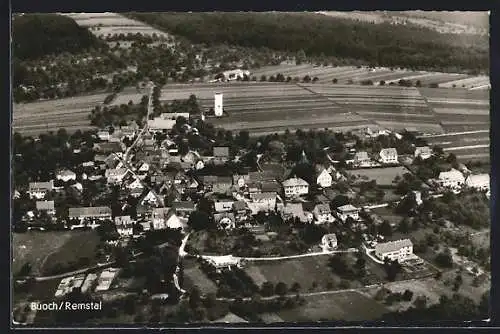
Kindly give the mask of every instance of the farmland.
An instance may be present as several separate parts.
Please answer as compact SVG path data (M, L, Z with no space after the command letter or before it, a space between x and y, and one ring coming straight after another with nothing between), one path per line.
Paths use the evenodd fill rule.
M394 185L393 181L397 175L402 176L409 171L405 168L400 166L399 167L377 168L363 169L351 170L347 171L349 175L354 175L359 178L370 180L376 180L377 184L383 186L390 186Z
M92 33L98 37L104 37L111 33L111 35L118 34L126 34L130 33L133 34L140 33L144 35L151 35L155 34L157 36L170 37L166 33L156 29L139 21L127 18L117 13L70 13L68 14L64 14L75 20L78 25L89 28Z
M42 101L24 104L14 104L13 109L13 132L19 132L24 135L37 135L45 132L52 131L56 132L59 128L64 128L69 132L73 132L79 129L83 131L94 127L90 126L89 116L90 112L93 107L100 104L104 101L106 94L96 94L91 95L53 100Z
M40 271L40 268L48 256L59 249L72 238L72 232L49 232L41 233L29 232L27 233L14 233L12 239L12 255L13 259L12 264L12 272L17 273L25 263L30 263L32 267L32 273L37 275Z
M285 310L278 312L278 316L285 321L312 321L327 320L350 321L363 321L379 319L387 310L383 306L372 299L356 291L349 291L340 293L309 296L303 297L307 300L305 305L291 310Z
M423 137L430 145L437 145L441 147L446 151L455 154L460 159L465 161L472 160L489 160L490 152L489 123L487 129L489 130L480 129L466 133L451 134L436 136L427 136Z

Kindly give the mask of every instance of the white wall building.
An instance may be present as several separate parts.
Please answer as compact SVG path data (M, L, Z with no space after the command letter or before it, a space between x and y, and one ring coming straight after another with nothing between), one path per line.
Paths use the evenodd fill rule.
M323 188L326 188L331 187L333 178L332 177L330 173L325 169L323 169L320 173L317 178L317 184Z
M125 237L134 235L133 234L133 224L132 220L130 216L118 216L116 217L115 218L115 223L116 229L120 236Z
M60 170L60 171L56 173L56 179L61 180L64 182L67 182L71 180L76 180L76 173L73 172L67 169L63 169L65 170Z
M215 93L214 98L214 112L215 116L219 117L223 115L223 94L221 93Z
M342 222L346 221L348 217L352 217L355 220L359 220L359 215L360 209L350 204L346 204L348 205L341 206L337 208L337 215Z
M451 169L450 171L445 172L441 172L438 177L437 182L441 187L456 189L460 188L464 185L465 179L465 178L461 172L455 169Z
M379 259L383 260L386 258L390 259L391 261L396 260L399 262L403 262L409 258L413 256L413 245L410 239L403 239L401 240L393 241L382 243L378 243L375 247L375 254Z
M432 155L432 151L430 147L428 146L423 146L421 147L417 147L415 148L414 157L419 157L424 160L430 158Z
M381 163L390 164L394 164L398 163L398 154L396 149L394 148L383 148L379 153L380 161Z
M331 210L329 204L317 204L314 209L313 211L314 217L316 221L317 224L321 224L331 222L335 221L334 220L334 218L331 212Z
M301 196L302 195L308 194L309 188L309 184L304 180L300 178L294 177L284 181L282 185L283 185L284 190L286 198L287 197Z
M480 174L472 175L472 174L467 177L466 182L467 187L477 189L477 190L490 192L490 178L489 174Z

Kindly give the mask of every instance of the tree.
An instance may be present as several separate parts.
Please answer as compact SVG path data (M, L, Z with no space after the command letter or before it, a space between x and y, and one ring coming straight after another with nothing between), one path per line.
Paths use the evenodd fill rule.
M306 75L304 76L302 81L305 83L307 83L311 82L311 77L308 75Z
M280 296L285 296L288 290L286 284L284 282L280 282L276 285L275 289L275 293Z
M339 83L338 82L338 80L339 79L336 78L332 79L332 83L335 84Z
M406 289L403 294L403 300L407 301L411 301L413 297L413 292L411 290L407 289Z
M263 283L261 287L261 292L262 296L267 297L272 296L274 293L274 284L271 282L267 281Z
M452 268L453 266L453 260L450 252L448 251L444 252L442 252L438 254L435 258L435 261L438 266L445 268Z
M400 273L402 268L400 264L397 260L391 260L385 257L384 262L384 267L386 271L388 281L394 281L399 273Z
M387 83L383 80L380 80L379 85L381 86L383 86Z
M192 309L196 309L201 303L201 294L198 288L197 287L193 287L189 293L189 304Z
M390 224L387 220L384 220L382 224L380 225L378 230L381 235L388 237L388 236L392 236L392 228Z
M300 284L298 282L294 282L290 290L290 291L294 292L298 292L301 288Z
M190 215L187 223L188 225L189 226L195 230L201 230L206 229L210 227L210 222L208 214L202 211L196 210L198 211L193 211Z
M267 79L266 75L261 75L260 80L262 82L266 81Z

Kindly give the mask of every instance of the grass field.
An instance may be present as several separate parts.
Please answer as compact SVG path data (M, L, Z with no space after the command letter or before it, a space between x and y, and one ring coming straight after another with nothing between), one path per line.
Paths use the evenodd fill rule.
M40 268L46 258L51 254L58 251L62 246L72 238L73 232L39 232L13 233L12 240L12 272L16 274L25 263L29 262L32 267L32 273L36 275L40 273Z
M354 175L358 178L362 178L367 177L366 181L376 180L377 184L384 186L389 186L394 185L393 181L398 174L401 178L404 174L410 172L406 168L401 166L396 167L380 168L360 169L354 170L349 170L346 172L350 175Z
M205 274L199 267L200 266L195 265L184 269L184 284L183 288L189 291L194 286L198 287L200 291L204 294L213 293L217 293L217 287L213 281L208 278Z
M305 297L307 303L303 306L294 309L281 311L277 313L279 317L285 321L301 321L299 322L326 320L351 321L362 321L379 319L388 310L383 306L372 299L360 293L354 291L352 292L345 292L332 294L328 295L310 296Z
M64 266L72 262L78 262L79 259L87 257L90 261L90 265L95 264L96 260L95 256L97 247L100 243L100 239L95 231L72 231L68 240L59 248L47 256L40 270L42 274L48 274L52 268L59 264Z
M327 285L329 281L336 285L340 282L340 278L332 272L328 265L329 255L320 255L322 256L306 257L297 259L278 261L274 261L270 263L258 264L250 264L244 269L247 273L254 281L257 285L261 286L265 281L269 281L275 284L279 282L283 282L290 288L295 282L299 283L303 292L312 291L319 291L328 290ZM313 282L317 283L316 289L311 289Z

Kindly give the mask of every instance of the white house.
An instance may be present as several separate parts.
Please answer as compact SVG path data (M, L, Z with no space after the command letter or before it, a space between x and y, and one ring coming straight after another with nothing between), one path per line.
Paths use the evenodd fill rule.
M110 137L110 135L109 131L105 130L100 130L102 131L98 131L97 135L99 139L105 141L109 141Z
M137 190L144 189L144 187L140 180L136 178L132 182L128 184L127 188L130 190Z
M389 164L394 164L398 163L398 154L396 149L394 148L383 148L379 153L380 162L382 163Z
M237 80L238 78L243 79L246 74L247 77L250 76L250 71L246 70L238 69L233 69L235 70L231 70L225 71L222 73L224 77L224 80L228 81Z
M331 212L331 210L329 204L318 204L314 207L313 212L314 216L317 224L321 224L334 221L334 218Z
M53 180L51 180L47 182L30 182L29 185L29 189L28 194L29 192L30 199L36 198L37 199L43 199L46 195L48 193L54 189L54 184Z
M467 178L465 182L467 187L476 189L477 190L490 192L490 178L489 174L478 174L474 175L470 174Z
M319 174L316 181L317 181L317 183L320 187L325 188L331 187L333 179L331 174L326 170L328 169L323 169Z
M175 210L168 208L154 208L152 214L152 225L154 230L157 230L169 228L175 229L179 228L183 228L183 224L179 218L175 213Z
M367 152L365 151L359 151L361 152L356 152L354 156L354 163L358 166L365 166L370 164L371 160Z
M138 167L138 172L141 173L145 173L149 171L150 167L150 166L147 162L143 162L139 168Z
M251 202L250 200L247 204L254 215L261 211L274 211L276 204L276 197L277 197L276 193L255 193L250 195Z
M214 202L215 210L218 213L223 212L227 212L232 211L234 200L218 200Z
M345 222L349 216L355 220L359 220L359 215L360 209L350 204L346 204L348 205L341 206L336 209L339 219L343 222Z
M304 195L308 193L309 189L309 184L304 180L300 178L294 177L286 180L282 183L286 197L291 197Z
M115 223L116 229L120 236L125 237L132 236L133 234L133 224L132 220L130 216L118 216L116 217L115 218Z
M321 245L324 251L330 251L336 249L338 245L338 243L336 235L333 233L331 234L326 234L322 237L321 241Z
M155 131L172 130L176 123L176 120L168 119L164 119L160 117L157 117L151 120L148 120L148 127L151 131Z
M128 173L130 171L126 168L118 168L114 169L107 169L105 172L105 177L107 178L107 182L110 184L117 184L121 183Z
M456 189L460 188L464 185L465 179L465 178L461 172L457 170L452 168L450 171L445 172L441 172L438 177L437 182L441 187Z
M73 171L66 169L65 169L58 171L56 174L56 179L61 180L64 182L67 182L71 180L76 180L76 173L73 172Z
M432 155L432 151L430 147L428 146L423 146L419 147L416 147L414 152L414 156L415 158L419 157L424 160L430 158Z
M230 269L234 266L239 268L241 265L241 260L238 258L231 255L225 255L223 256L203 256L202 258L205 260L219 271L226 268Z
M399 262L403 262L409 258L413 257L413 245L410 239L402 239L401 240L385 242L386 243L378 243L375 247L375 254L380 260L384 260L386 257L392 261L396 260Z
M139 204L143 206L149 205L158 207L163 205L163 200L152 190L151 189L148 193L139 200Z

